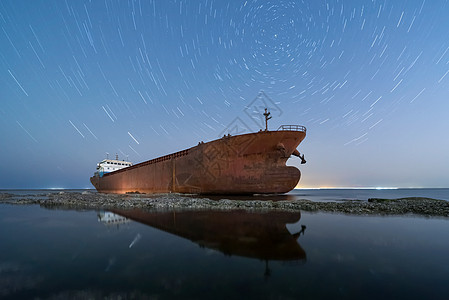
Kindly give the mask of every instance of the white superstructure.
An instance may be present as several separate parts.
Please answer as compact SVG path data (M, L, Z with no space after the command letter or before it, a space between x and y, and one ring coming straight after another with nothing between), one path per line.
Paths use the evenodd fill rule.
M117 159L113 160L114 159L105 159L98 163L97 166L95 176L97 176L102 177L104 174L116 171L127 167L132 166L132 163L127 161L121 161Z
M101 222L106 225L116 225L128 223L130 222L130 220L117 214L115 214L111 212L105 211L104 211L97 213L98 221Z

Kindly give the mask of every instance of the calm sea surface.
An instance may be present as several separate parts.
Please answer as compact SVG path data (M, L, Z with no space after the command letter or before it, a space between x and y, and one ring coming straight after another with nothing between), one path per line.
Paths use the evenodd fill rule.
M63 299L72 298L173 299L423 299L449 299L449 220L440 218L353 216L339 214L275 212L251 213L243 211L119 211L51 210L34 205L24 206L0 204L0 299ZM447 189L435 190L332 190L295 190L287 196L324 201L377 197L394 198L410 196L421 196L448 200ZM24 194L38 194L39 191L19 191Z

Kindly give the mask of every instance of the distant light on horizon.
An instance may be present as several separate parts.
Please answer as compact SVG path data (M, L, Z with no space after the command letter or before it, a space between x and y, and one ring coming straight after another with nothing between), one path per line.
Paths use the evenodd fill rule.
M331 186L321 186L319 187L298 187L294 188L297 189L302 190L300 189L306 190L310 189L311 190L317 190L324 189L322 190L329 189L345 189L364 190L390 190L401 189L414 188L412 187L351 187Z

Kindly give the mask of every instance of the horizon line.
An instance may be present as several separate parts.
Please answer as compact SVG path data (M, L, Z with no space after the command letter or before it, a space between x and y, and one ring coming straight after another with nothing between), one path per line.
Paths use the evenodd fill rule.
M326 186L324 187L296 187L293 189L298 190L322 190L343 189L352 189L357 190L355 189L364 190L388 190L407 189L448 189L449 187L421 187L423 186L417 187L384 187L380 186L354 187L330 187Z
M449 187L391 187L374 186L360 187L341 187L324 186L320 187L296 187L292 190L343 190L347 189L354 190L387 190L408 189L449 189ZM53 187L42 187L38 188L0 188L0 190L95 190L95 187L85 187L83 188L79 187L75 188Z

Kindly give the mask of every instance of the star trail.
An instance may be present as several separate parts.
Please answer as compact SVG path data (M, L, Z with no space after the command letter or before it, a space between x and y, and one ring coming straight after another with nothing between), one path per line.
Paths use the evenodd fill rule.
M272 131L282 124L300 124L306 126L308 135L300 146L300 152L305 153L308 163L300 168L302 172L301 187L340 186L448 187L449 111L449 4L446 0L286 1L150 0L132 1L6 1L0 1L0 155L1 159L0 188L90 188L89 179L98 163L109 151L135 163L196 145L200 141L215 140L238 119L255 132L261 128L256 116L264 112L256 98L261 90L270 97L273 117L269 124ZM292 159L288 163L299 166L299 161Z

